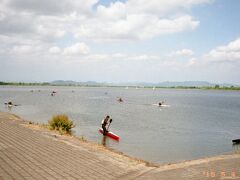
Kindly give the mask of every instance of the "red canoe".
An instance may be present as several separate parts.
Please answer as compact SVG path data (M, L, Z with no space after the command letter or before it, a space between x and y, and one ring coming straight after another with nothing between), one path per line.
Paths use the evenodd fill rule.
M119 141L120 137L115 134L114 133L109 131L106 135L107 136L115 140ZM103 131L101 127L99 130L99 132L103 134Z

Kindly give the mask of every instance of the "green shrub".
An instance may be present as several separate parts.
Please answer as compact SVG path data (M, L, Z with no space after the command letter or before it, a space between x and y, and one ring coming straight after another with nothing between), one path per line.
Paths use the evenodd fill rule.
M61 132L63 131L69 133L74 126L73 123L74 122L70 120L67 115L61 114L63 115L59 115L53 116L53 118L52 119L48 121L49 125L51 129L57 130Z

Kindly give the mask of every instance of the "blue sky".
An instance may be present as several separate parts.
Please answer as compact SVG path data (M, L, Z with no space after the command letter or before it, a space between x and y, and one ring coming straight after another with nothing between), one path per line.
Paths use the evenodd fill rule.
M240 84L240 74L239 70L240 62L240 1L234 0L127 0L123 1L99 0L42 0L40 4L38 0L2 0L0 7L0 81L50 81L58 79L81 81L120 82L151 82L174 81L206 81L218 83L229 83Z

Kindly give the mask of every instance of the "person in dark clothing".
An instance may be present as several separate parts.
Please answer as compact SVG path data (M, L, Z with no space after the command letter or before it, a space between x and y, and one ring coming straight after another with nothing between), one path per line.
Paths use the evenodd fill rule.
M13 106L13 103L10 101L8 102L3 103L8 106Z
M101 124L102 124L103 133L104 135L108 132L107 128L106 128L109 122L110 116L108 115L103 119Z
M123 102L123 99L121 98L118 99L119 102Z
M159 107L161 107L164 103L164 101L158 103Z

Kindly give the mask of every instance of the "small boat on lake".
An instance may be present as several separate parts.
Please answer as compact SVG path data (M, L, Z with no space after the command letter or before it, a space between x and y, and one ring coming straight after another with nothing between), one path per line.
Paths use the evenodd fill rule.
M110 132L110 131L106 133L106 137L107 136L117 141L119 141L120 137L112 132ZM101 128L99 128L99 131L102 135L103 133L103 129Z
M11 108L13 106L19 106L19 104L14 104L10 101L6 103L4 103L7 107Z

